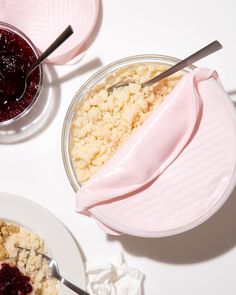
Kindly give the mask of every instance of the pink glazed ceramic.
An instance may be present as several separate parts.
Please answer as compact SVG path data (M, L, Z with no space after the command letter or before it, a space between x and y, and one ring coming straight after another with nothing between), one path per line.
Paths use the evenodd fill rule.
M235 154L236 142L236 119L234 107L228 97L217 78L216 74L211 71L199 69L188 75L197 75L202 78L192 84L179 83L179 88L175 91L181 100L181 95L200 99L202 105L201 118L193 135L189 140L187 145L182 146L181 152L165 165L164 169L154 170L159 171L158 176L151 179L151 183L145 183L145 177L138 180L138 191L133 191L127 179L124 186L111 191L106 183L106 193L99 194L106 181L113 183L113 179L106 172L106 168L109 168L109 161L101 170L102 174L98 172L83 188L78 190L77 199L77 209L82 211L94 217L105 230L110 233L123 233L137 236L150 237L159 237L173 235L191 229L206 220L218 210L229 196L235 184L236 178L235 172L236 158ZM109 67L110 72L116 67L130 63L153 62L158 62L170 64L177 61L169 57L147 56L140 56L125 59L106 67L93 76L81 89L77 94L69 109L65 122L63 138L68 140L68 129L73 116L73 108L83 96L87 87L91 87L103 79ZM72 184L74 184L73 171L73 167L68 167L68 163L64 156L67 172ZM187 117L185 112L190 106L180 109L177 115ZM169 124L175 123L178 118L170 118ZM113 165L114 159L123 151L118 151L111 161ZM125 150L129 144L129 140L121 149ZM155 153L151 153L154 163L156 159ZM191 116L192 120L196 123L197 119ZM137 133L143 131L141 126ZM148 186L142 189L143 184ZM128 175L133 171L129 170ZM127 164L124 169L128 169Z
M82 47L92 32L97 20L99 8L99 0L49 0L51 1L43 0L24 0L20 1L14 0L0 0L1 12L0 10L1 21L11 24L23 31L33 42L38 48L42 52L55 40L55 36L57 36L70 24L74 31L73 35L49 57L48 62L57 64L72 63L77 61Z

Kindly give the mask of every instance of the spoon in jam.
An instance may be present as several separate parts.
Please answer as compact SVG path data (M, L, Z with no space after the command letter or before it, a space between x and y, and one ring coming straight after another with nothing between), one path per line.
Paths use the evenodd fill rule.
M217 51L223 47L217 40L213 42L204 47L193 54L184 59L160 74L149 80L143 83L141 83L141 87L149 86L173 74L186 67L203 58ZM108 93L111 93L114 89L126 86L133 82L131 82L122 81L112 86L107 89Z
M6 81L3 76L4 75L0 75L0 96L8 97L8 101L9 99L11 100L20 101L21 99L24 95L26 91L27 85L27 79L38 66L54 51L69 37L72 35L73 31L71 26L69 25L57 38L36 60L28 69L26 74L22 73L18 71L8 75ZM3 101L3 103L7 103L7 101ZM11 85L11 87L7 86Z

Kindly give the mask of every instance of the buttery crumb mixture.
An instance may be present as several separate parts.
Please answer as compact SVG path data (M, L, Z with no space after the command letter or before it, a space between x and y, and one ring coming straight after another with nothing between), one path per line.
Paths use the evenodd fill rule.
M32 286L32 291L29 295L57 295L58 293L57 282L55 278L50 277L50 270L48 264L42 257L39 253L46 253L46 248L44 244L44 240L37 235L15 224L11 224L5 221L0 220L0 270L2 265L8 265L12 267L17 267L21 273L30 278L30 282ZM26 249L30 249L30 251L26 250L22 250L17 247L22 247Z
M107 162L114 154L127 140L130 136L145 120L156 106L158 106L171 91L180 79L180 75L173 75L151 86L147 87L141 88L140 83L145 82L168 68L164 65L148 63L146 64L137 64L124 67L109 75L104 83L96 85L76 107L75 113L70 132L70 155L77 178L79 183L83 184L93 175L97 172L99 168ZM128 86L115 89L109 95L107 88L121 81L132 81Z

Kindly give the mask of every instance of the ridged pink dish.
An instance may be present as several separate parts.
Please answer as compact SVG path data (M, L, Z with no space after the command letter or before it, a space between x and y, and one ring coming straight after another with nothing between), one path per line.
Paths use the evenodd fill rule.
M173 235L190 229L205 221L217 211L229 196L235 185L236 179L236 121L235 110L233 105L222 88L217 84L216 80L212 79L199 84L199 91L203 100L203 108L201 122L195 136L183 151L176 159L155 181L148 189L144 190L132 197L124 198L119 199L113 202L98 205L89 209L90 213L100 222L109 227L109 232L115 231L136 236L149 237L159 237Z
M74 172L69 153L69 144L70 128L75 108L85 97L86 91L102 81L108 75L119 68L131 64L153 62L170 65L179 61L171 57L152 55L129 57L115 62L103 68L88 80L81 88L75 96L69 108L65 119L62 136L62 144L63 158L67 174L74 189L77 193L76 208L78 212L89 215L94 218L105 231L110 234L126 234L144 237L161 237L179 234L195 227L208 219L220 208L230 195L236 183L236 117L235 108L213 71L201 69L197 70L192 67L186 69L186 72L192 71L199 77L206 77L201 81L192 80L193 84L184 84L170 94L186 95L185 100L194 96L199 96L201 101L201 111L196 130L182 150L172 162L168 162L157 178L147 186L126 196L127 191L135 181L140 179L141 172L137 178L133 172L139 172L138 166L146 168L143 160L149 157L147 153L151 150L146 142L139 158L135 157L132 163L136 165L136 169L126 169L127 165L123 165L128 151L135 154L134 149L127 149L127 153L121 153L122 166L112 166L115 162L115 158L106 164L90 180L90 184L80 187ZM169 115L168 124L164 128L167 132L161 133L169 136L169 131L173 135L178 127L179 116L187 116L189 108L184 103L183 107L178 107L175 117ZM138 141L146 131L152 129L140 127L136 132ZM117 170L117 175L122 169L126 170L125 178L114 178ZM154 163L158 157L153 154L153 160L149 163ZM212 78L204 75L208 72L212 72ZM130 147L128 141L122 148ZM164 107L165 101L162 108L160 104L160 112ZM172 129L167 129L174 124ZM189 121L194 117L190 116Z
M99 0L39 0L24 0L20 1L14 0L0 0L0 20L15 26L26 34L38 48L41 52L45 50L66 27L70 24L74 30L74 34L49 57L48 62L57 64L74 63L78 60L82 47L92 32L97 20L99 8Z

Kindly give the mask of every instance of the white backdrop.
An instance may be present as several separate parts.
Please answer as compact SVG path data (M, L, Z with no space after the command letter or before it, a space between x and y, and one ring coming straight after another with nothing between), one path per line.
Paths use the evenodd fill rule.
M197 295L201 294L214 295L234 295L236 291L235 275L236 271L236 233L235 229L236 219L236 190L222 209L206 223L187 233L173 237L161 239L141 239L129 237L109 237L90 219L75 213L75 204L74 193L66 176L61 156L61 131L65 114L71 100L78 89L101 65L105 65L117 59L134 54L151 53L163 54L183 58L215 39L219 40L225 48L197 63L198 66L208 67L217 70L226 89L234 99L236 92L236 2L232 0L200 0L196 1L188 0L171 1L149 0L103 0L101 6L100 17L88 50L80 63L72 66L55 66L51 72L53 83L53 94L51 94L52 106L46 120L40 129L24 140L10 144L0 144L0 191L21 195L33 200L46 207L65 223L76 238L86 259L106 258L120 251L124 252L127 262L132 266L139 268L145 275L144 289L146 295L181 295L186 294Z

